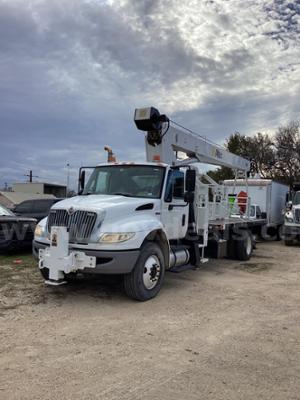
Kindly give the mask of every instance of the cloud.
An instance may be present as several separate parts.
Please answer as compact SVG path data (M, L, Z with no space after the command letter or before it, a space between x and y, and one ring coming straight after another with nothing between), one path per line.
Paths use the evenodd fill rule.
M221 143L235 130L250 134L260 131L272 131L278 126L299 117L300 72L299 45L300 3L283 0L248 0L247 5L241 0L209 0L205 1L189 0L150 1L146 0L51 0L0 0L0 118L1 122L0 171L2 175L0 183L22 180L27 170L32 169L45 180L66 182L66 163L72 165L72 179L75 186L75 169L80 165L104 161L106 157L102 149L105 144L110 144L120 159L143 158L143 136L135 130L132 120L134 108L152 104L187 126Z

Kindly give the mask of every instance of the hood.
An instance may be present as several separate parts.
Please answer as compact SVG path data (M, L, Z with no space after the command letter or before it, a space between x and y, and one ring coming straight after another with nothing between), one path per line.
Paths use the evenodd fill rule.
M83 195L66 199L54 204L51 209L68 209L72 207L75 210L84 210L96 212L102 220L105 216L105 220L114 220L126 218L136 212L140 214L144 211L149 212L157 211L160 206L160 199L142 198L137 198L114 195ZM140 207L140 212L135 210Z
M157 199L125 197L126 196L106 195L83 195L66 199L56 203L52 207L52 209L67 209L72 207L76 210L87 210L102 211L106 209L110 209L116 207L129 206L134 209L145 204L156 203Z
M36 219L32 218L23 217L13 216L7 216L1 215L0 218L0 222L10 222L27 223L31 223L35 224L37 221Z

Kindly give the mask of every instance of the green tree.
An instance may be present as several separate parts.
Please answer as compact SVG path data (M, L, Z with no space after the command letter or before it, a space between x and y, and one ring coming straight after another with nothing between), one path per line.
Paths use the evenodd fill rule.
M247 159L252 162L252 173L259 173L262 178L272 178L274 173L275 155L275 150L274 145L270 137L266 134L258 133L255 136L249 137L236 132L229 137L224 146L231 152L242 157ZM209 171L209 175L218 182L225 179L233 179L234 175L232 169L225 167L223 167L216 170Z
M242 135L238 132L233 133L226 141L225 146L228 150L234 154L240 155L244 157L246 152L247 146L247 139L245 135ZM210 170L207 174L217 182L222 181L226 179L234 179L234 174L231 168L225 167L221 167L214 170Z
M284 126L280 126L273 137L259 132L253 136L246 136L236 132L229 137L224 146L231 152L241 156L251 161L253 174L257 173L263 178L273 179L291 185L295 182L300 180L300 122L294 121ZM219 182L225 179L234 179L233 171L229 168L223 167L207 172L215 181Z

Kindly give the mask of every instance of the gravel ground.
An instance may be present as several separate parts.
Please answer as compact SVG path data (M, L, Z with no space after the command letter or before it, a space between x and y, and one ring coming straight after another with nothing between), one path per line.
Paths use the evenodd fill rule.
M254 257L248 263L225 260L210 260L200 271L189 271L179 274L167 274L164 286L158 297L146 303L139 303L127 299L118 280L101 281L89 280L58 288L46 287L29 256L19 265L0 257L0 400L67 399L143 400L256 399L289 400L300 399L300 275L300 246L286 247L280 242L259 244Z

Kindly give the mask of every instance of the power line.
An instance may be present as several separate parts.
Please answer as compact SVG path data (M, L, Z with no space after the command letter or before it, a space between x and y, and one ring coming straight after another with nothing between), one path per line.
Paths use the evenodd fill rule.
M225 147L207 138L207 137L200 134L199 133L192 130L183 126L180 124L170 119L170 123L171 122L175 125L176 125L181 128L198 137L200 137L206 141L207 142L222 149L225 149Z

